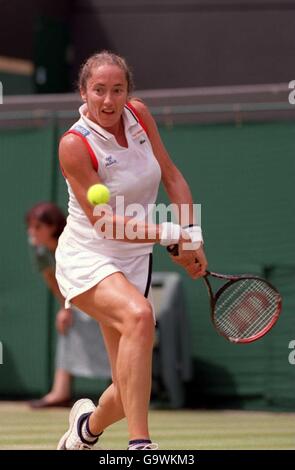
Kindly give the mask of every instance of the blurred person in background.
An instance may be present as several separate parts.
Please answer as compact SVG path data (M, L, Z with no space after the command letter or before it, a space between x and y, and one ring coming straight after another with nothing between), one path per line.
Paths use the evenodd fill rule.
M44 408L54 406L70 406L72 395L71 388L73 376L109 378L111 374L102 336L97 322L74 306L68 308L64 308L64 298L59 289L55 276L55 252L59 238L66 224L66 219L60 208L51 202L41 202L32 207L27 213L25 218L29 240L33 253L34 261L46 284L50 290L58 300L61 306L57 313L55 323L58 334L57 340L56 361L54 380L51 390L42 399L30 401L30 407L35 408Z

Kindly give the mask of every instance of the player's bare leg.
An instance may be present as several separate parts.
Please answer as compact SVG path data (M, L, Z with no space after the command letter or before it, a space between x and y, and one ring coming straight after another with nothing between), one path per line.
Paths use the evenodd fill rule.
M91 430L95 435L99 434L110 425L120 420L125 417L125 415L117 381L116 372L118 348L121 335L115 329L100 324L101 330L103 335L111 366L113 382L104 392L100 397L97 408L95 410L91 415L89 421L89 426Z
M116 330L120 336L117 352L116 367L116 375L118 383L118 387L123 407L128 423L129 436L130 440L137 439L149 439L148 424L148 410L151 388L151 373L152 353L154 334L154 321L150 304L126 278L120 273L115 273L102 281L95 287L73 299L73 303L79 308L97 319L101 324ZM110 389L104 397L104 409L109 408L114 401L118 402L118 390ZM97 426L102 426L98 424L98 418L107 419L102 407L101 412L97 411ZM94 416L90 422L92 426L94 420ZM94 434L94 429L90 429Z
M116 387L112 383L104 392L101 396L99 400L98 405L95 410L91 415L89 419L89 426L91 431L94 435L98 435L104 431L107 427L116 422L124 418L125 414L121 400Z

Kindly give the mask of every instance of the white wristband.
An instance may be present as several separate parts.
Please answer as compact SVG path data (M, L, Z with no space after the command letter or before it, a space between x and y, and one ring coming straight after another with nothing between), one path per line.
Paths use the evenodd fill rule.
M163 246L168 246L173 244L177 244L179 240L181 232L181 228L180 225L172 223L173 222L165 222L161 224L160 244Z
M197 225L193 225L193 226L186 227L181 230L185 231L188 234L191 240L187 243L192 246L189 247L191 248L186 247L186 249L190 249L195 250L199 249L202 244L203 244L203 240L201 227Z

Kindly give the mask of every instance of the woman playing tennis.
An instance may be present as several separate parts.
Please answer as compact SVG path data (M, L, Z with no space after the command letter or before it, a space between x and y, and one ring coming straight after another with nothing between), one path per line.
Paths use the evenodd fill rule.
M80 109L80 118L62 138L59 151L61 165L69 190L69 217L56 251L56 274L60 289L66 300L66 308L71 303L97 320L101 327L109 357L112 371L112 383L101 396L97 407L88 398L77 401L70 413L68 430L60 439L58 449L70 450L91 449L102 432L113 423L127 417L129 439L128 450L156 449L158 444L151 442L148 425L148 410L151 388L151 369L155 322L152 304L148 297L151 274L151 253L155 243L167 246L173 243L179 243L179 254L174 260L184 267L192 279L205 275L207 263L201 242L200 227L194 226L193 203L188 185L167 154L154 121L146 106L142 102L130 98L132 90L132 79L130 71L124 59L110 52L101 52L90 57L81 69L79 81L80 92L84 103ZM137 221L137 236L131 240L126 232L120 239L107 237L108 229L118 226L126 228L131 219L115 212L107 217L104 233L98 233L97 226L100 216L93 215L93 209L86 196L88 188L95 183L105 184L111 192L110 207L115 208L116 196L124 196L124 205L140 204L144 212L141 221ZM153 237L147 222L148 205L155 203L161 179L172 203L179 207L184 203L190 207L188 220L179 220L179 225L165 222L153 227ZM188 239L196 243L197 250L185 249Z

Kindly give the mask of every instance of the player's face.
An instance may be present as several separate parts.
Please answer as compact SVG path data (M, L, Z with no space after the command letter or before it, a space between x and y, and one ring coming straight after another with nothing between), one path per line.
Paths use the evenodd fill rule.
M110 132L115 133L118 128L124 106L127 100L128 92L128 85L124 71L116 65L102 65L97 68L93 68L92 73L87 82L86 90L82 91L81 94L82 98L87 102L88 114L89 118Z
M53 227L43 223L36 219L34 219L30 221L28 228L28 233L30 240L31 244L35 246L48 246L52 240Z

